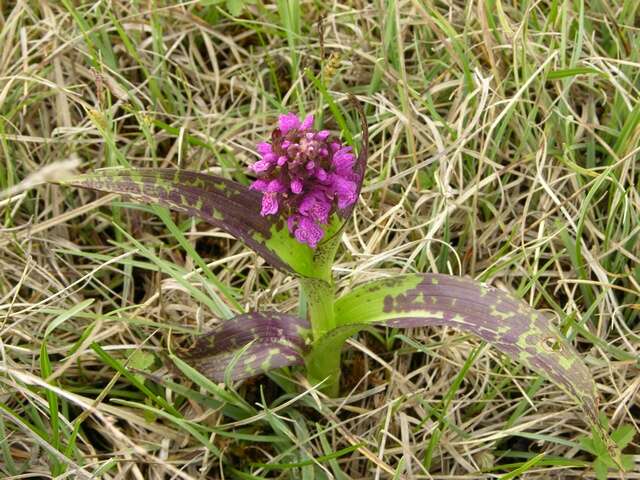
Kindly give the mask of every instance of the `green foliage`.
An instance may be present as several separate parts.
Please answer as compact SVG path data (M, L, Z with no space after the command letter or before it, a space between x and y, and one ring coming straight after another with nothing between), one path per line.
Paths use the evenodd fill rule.
M131 369L138 370L142 372L151 372L154 364L156 359L154 354L141 350L137 350L129 357L129 361L128 365ZM142 373L135 374L140 382L144 382L144 377Z
M633 439L635 434L635 429L633 425L629 424L624 424L614 430L611 434L609 438L603 438L599 429L593 426L591 436L584 436L580 437L579 442L583 450L595 456L595 458L592 463L592 467L596 475L597 480L606 480L610 478L609 473L610 470L630 472L636 466L632 455L620 453L629 445ZM599 418L600 424L604 430L609 428L608 419L602 414Z
M223 178L177 170L136 170L128 169L86 175L67 181L72 185L108 192L122 193L134 199L193 215L222 228L241 239L275 266L300 275L300 284L310 325L306 326L306 319L269 313L243 314L226 321L218 331L199 338L192 351L184 354L198 370L215 380L242 379L275 368L301 364L303 357L311 383L323 383L323 389L332 395L339 394L340 352L345 341L356 332L375 324L404 328L428 326L447 326L475 334L507 355L560 385L574 398L587 415L587 420L594 424L597 416L595 387L588 370L575 350L553 326L549 318L533 310L526 304L494 288L466 279L443 275L411 275L371 282L336 300L331 270L343 225L336 215L327 229L326 238L315 251L295 241L281 221L260 216L260 197L256 192ZM145 391L141 380L136 378L137 386ZM143 252L145 247L131 237Z
M239 16L243 11L247 5L254 5L256 2L256 0L199 0L199 3L203 6L207 7L220 6L224 4L224 7L229 14L235 17Z
M89 173L104 167L167 167L211 173L249 185L244 172L253 145L276 114L292 110L315 111L317 121L359 136L354 115L344 113L348 93L362 101L372 127L371 162L364 193L342 239L332 292L353 292L362 281L404 273L445 272L486 281L541 309L579 352L606 399L600 406L621 425L630 422L638 365L640 222L638 141L640 60L637 0L598 1L358 2L283 1L227 4L226 0L185 2L1 2L0 11L0 190L0 477L136 478L408 478L465 472L472 478L594 478L594 458L577 443L576 407L553 385L490 345L447 327L406 331L376 323L333 332L341 342L308 340L318 362L269 372L256 380L218 384L164 349L220 325L251 308L295 312L297 278L276 271L244 245L193 217L81 191L45 186L16 192L17 183L57 161L77 157ZM330 400L307 386L326 377L333 361L344 399ZM300 285L298 317L319 319L327 309L305 293ZM136 369L137 349L157 355L148 371ZM120 364L112 364L89 347L93 341ZM335 346L364 329L344 350L342 362ZM185 418L175 416L149 393L165 399ZM609 466L608 478L633 477ZM624 450L637 454L638 436ZM587 437L604 438L600 429Z

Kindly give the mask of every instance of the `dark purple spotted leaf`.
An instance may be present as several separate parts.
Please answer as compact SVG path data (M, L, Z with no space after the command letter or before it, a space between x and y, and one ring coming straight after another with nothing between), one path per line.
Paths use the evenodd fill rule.
M225 321L212 331L198 337L191 348L178 352L178 356L206 376L216 381L223 381L228 367L235 361L231 368L230 379L237 380L247 378L270 370L287 366L299 365L303 363L302 355L309 326L308 322L296 316L280 314L272 312L242 314Z
M306 276L314 276L314 251L306 245L301 244L292 237L283 221L276 216L260 216L261 194L238 183L216 176L188 171L168 169L122 169L101 171L65 180L64 184L106 192L122 194L134 200L161 206L199 218L226 231L243 242L259 254L271 265L282 270Z
M357 288L337 301L335 309L336 320L339 326L333 334L336 339L341 340L353 334L359 327L375 324L404 328L431 326L447 326L476 335L516 361L521 363L556 383L575 399L587 415L592 424L597 424L597 396L594 382L589 371L574 348L554 327L551 320L545 315L533 309L523 301L497 289L469 279L437 274L413 274L370 282ZM314 356L325 347L314 345Z

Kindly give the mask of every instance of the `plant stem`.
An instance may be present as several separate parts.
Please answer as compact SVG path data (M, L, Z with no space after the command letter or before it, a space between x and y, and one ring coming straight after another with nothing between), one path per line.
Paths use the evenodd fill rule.
M315 385L323 381L321 390L331 397L339 395L341 349L344 341L334 344L331 352L325 352L323 346L318 350L317 346L328 344L324 340L329 338L336 325L334 309L335 300L335 293L332 274L332 267L342 234L343 222L338 216L334 216L325 233L327 238L317 248L314 255L315 277L304 277L300 279L300 285L302 296L306 301L306 313L311 325L312 335L312 346L305 359L307 370L307 377L310 383Z
M318 278L301 278L300 283L307 302L307 314L311 324L313 339L314 342L330 331L335 328L334 305L335 300L334 295L334 289L331 281Z
M334 301L335 303L334 288L329 274L327 279L313 278L304 278L299 281L307 303L307 313L311 326L314 345L323 337L335 328ZM328 396L337 396L339 392L340 376L340 345L337 351L333 351L328 355L309 355L307 363L307 373L309 381L313 384L324 382L321 388Z
M341 370L341 356L340 349L344 343L340 343L337 350L332 351L323 356L315 355L311 355L306 358L307 379L312 385L316 385L322 382L320 390L330 397L336 397L339 395Z

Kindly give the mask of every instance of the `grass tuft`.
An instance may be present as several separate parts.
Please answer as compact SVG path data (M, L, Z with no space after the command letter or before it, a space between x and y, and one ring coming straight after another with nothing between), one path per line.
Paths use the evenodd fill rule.
M279 112L310 111L357 144L360 135L349 113L350 94L364 104L371 132L370 168L353 224L347 229L337 267L339 290L392 271L435 271L475 277L514 292L551 313L590 365L602 399L601 407L634 463L628 478L637 478L640 462L640 40L638 1L584 2L490 0L437 2L399 1L331 3L281 0L271 3L240 1L82 3L63 2L0 2L0 322L0 476L8 478L231 478L246 479L591 478L618 475L596 459L597 448L572 402L562 391L469 337L449 330L415 330L409 338L390 328L351 339L344 363L343 398L328 400L295 372L277 372L235 385L216 385L170 354L174 341L208 328L231 315L259 307L295 312L297 280L272 270L238 242L210 226L158 208L136 207L115 197L36 183L80 164L82 170L120 166L184 168L215 173L247 184L246 168L255 158L255 142L265 138Z

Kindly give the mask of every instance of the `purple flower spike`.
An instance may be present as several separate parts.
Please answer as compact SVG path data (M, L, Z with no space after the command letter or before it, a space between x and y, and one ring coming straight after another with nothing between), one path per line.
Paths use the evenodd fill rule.
M261 142L257 146L257 151L263 157L249 168L258 176L250 188L263 193L261 216L281 214L286 217L289 230L298 241L315 249L324 235L323 226L328 224L331 214L338 210L342 210L356 203L358 194L359 176L354 172L355 158L350 147L345 146L330 134L329 130L313 131L314 115L307 115L302 122L296 114L288 113L279 117L278 127L273 133L270 143Z

